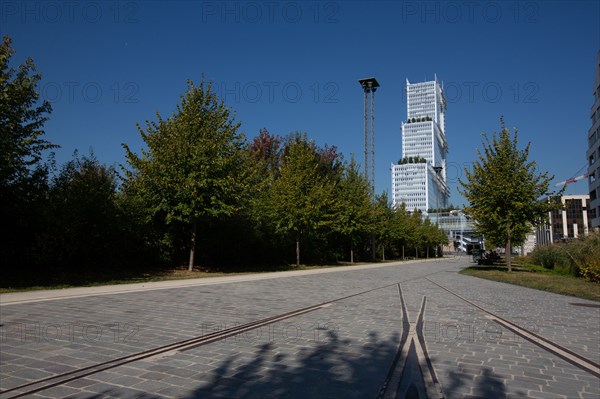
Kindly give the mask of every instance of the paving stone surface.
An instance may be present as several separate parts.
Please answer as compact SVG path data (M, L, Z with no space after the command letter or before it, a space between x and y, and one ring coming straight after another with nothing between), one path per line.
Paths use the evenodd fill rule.
M426 300L423 334L434 369L446 398L494 398L517 397L552 398L600 398L600 379L515 334L490 319L486 313L433 284L438 283L495 314L512 321L600 364L600 309L577 305L592 302L464 276L456 272L470 263L465 257L444 260L407 262L378 267L247 281L183 286L171 288L65 298L4 305L0 296L0 389L4 391L56 375L194 337L203 336L254 321L341 298L325 307L187 350L169 352L119 366L31 394L26 397L121 398L343 398L378 398L398 350L403 324L398 282L412 323L418 315L424 296ZM0 399L27 391L27 387L0 394Z

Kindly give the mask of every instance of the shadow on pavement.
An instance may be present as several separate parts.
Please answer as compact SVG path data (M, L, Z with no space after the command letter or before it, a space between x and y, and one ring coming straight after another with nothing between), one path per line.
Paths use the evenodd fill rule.
M259 345L256 353L242 352L228 357L218 367L203 375L201 386L189 394L175 397L199 399L204 398L282 398L290 399L301 398L377 398L397 351L400 337L396 335L382 341L376 333L370 333L367 340L357 352L355 342L341 338L333 331L327 331L327 338L313 346L307 347L298 346L299 350L295 352L287 347L286 353L280 352L277 343L266 343ZM502 377L494 373L488 368L482 368L482 373L473 380L471 375L461 373L459 369L449 372L441 378L442 386L446 398L492 399L508 397ZM105 391L96 397L113 397L160 398L169 396L146 394L127 388ZM416 392L408 390L406 397Z
M234 358L227 359L210 375L211 381L206 385L195 391L193 398L221 397L234 398L376 398L397 350L399 337L395 336L385 341L380 341L376 333L370 334L367 342L358 353L349 350L350 340L340 339L335 332L329 331L326 340L310 348L304 347L295 355L277 352L277 344L271 343L262 344L254 359L240 365Z
M443 387L446 399L466 397L470 399L496 399L510 397L507 394L505 385L502 377L496 374L489 367L482 367L482 373L473 380L471 376L463 374L457 371L450 371L447 375L447 380L449 384ZM473 388L471 393L465 394L465 388L469 388L471 385ZM526 397L527 395L523 392L518 392L516 397Z
M377 398L398 348L399 336L395 335L388 340L380 340L377 334L370 333L368 341L358 353L346 350L350 345L349 340L341 339L335 332L329 331L329 340L311 348L305 348L293 356L278 352L275 344L268 343L261 346L255 358L242 364L236 361L234 356L227 359L210 375L211 381L194 392L193 398L365 398ZM451 380L450 386L443 387L446 398L464 397L493 399L507 397L503 379L488 368L483 368L481 374L473 381L471 377L456 371L449 374L445 380ZM460 393L471 391L467 396Z

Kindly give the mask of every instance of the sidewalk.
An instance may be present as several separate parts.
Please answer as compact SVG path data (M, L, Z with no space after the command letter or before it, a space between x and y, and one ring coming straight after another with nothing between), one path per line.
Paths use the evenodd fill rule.
M359 264L352 266L335 266L322 269L272 272L216 277L207 277L192 279L174 280L140 283L110 285L90 287L81 287L50 290L39 290L0 294L0 306L15 304L91 296L115 294L144 291L221 284L291 277L295 276L312 275L356 270L360 270L394 266L431 261L430 259L422 259L399 262L393 262L366 264Z

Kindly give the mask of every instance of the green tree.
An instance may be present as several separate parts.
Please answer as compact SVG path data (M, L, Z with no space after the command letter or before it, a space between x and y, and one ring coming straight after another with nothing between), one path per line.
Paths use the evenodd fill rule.
M390 222L390 229L391 241L396 244L398 255L403 259L404 259L407 247L414 248L416 228L417 224L420 220L412 217L406 209L405 204L403 203L398 207L394 208L392 218Z
M435 243L438 253L437 253L439 257L443 257L443 246L449 245L450 241L448 235L446 232L437 226L436 227L436 232Z
M252 141L248 147L249 154L251 162L248 166L251 173L250 195L249 208L249 213L255 227L266 236L272 235L272 228L270 216L271 201L270 203L272 183L279 177L283 160L283 140L280 136L271 134L265 129L261 129L259 133Z
M423 215L420 210L416 210L408 215L407 222L405 226L406 242L408 243L408 247L415 250L415 257L419 258L420 253L422 256L422 254L423 240L422 228L423 222Z
M45 100L39 103L38 83L41 79L41 73L35 73L35 66L32 58L27 58L24 64L20 65L17 70L9 66L10 60L15 51L11 46L12 42L10 37L4 35L3 42L0 46L0 180L3 192L8 186L19 184L31 178L35 168L41 161L43 151L57 146L51 144L42 138L44 134L43 126L48 119L51 108L50 103Z
M382 260L386 261L386 248L392 247L394 240L394 230L395 212L390 203L387 192L385 191L380 195L376 196L373 206L373 215L372 226L376 241L378 242L381 247L382 256Z
M43 151L56 147L43 139L44 132L43 127L51 111L51 104L47 101L40 101L38 86L42 75L36 71L33 60L29 57L16 69L10 66L11 59L15 52L10 37L4 36L0 48L0 217L5 231L9 232L2 243L2 256L5 262L11 265L14 270L24 270L18 266L24 266L27 270L31 270L33 253L32 249L36 244L38 231L44 224L44 208L48 185L48 165L43 162Z
M354 263L354 249L363 236L369 232L372 225L373 213L371 193L371 185L362 172L352 156L349 164L345 166L342 178L339 185L337 196L337 207L335 229L350 244L350 262Z
M471 172L465 168L466 180L458 180L463 188L459 190L470 203L465 208L465 213L475 220L478 232L484 235L487 241L497 246L504 246L506 250L506 259L508 270L512 272L511 251L513 245L522 244L534 225L544 219L552 205L539 199L547 192L552 177L546 173L538 173L535 161L529 161L530 142L522 150L518 148L518 136L516 128L513 137L501 117L501 132L493 134L491 139L484 134L483 152L477 149L478 159Z
M120 233L121 219L116 203L117 176L114 168L100 164L92 153L88 156L81 157L75 152L73 159L62 166L59 173L52 179L49 193L47 225L45 229L46 233L42 244L44 248L43 259L45 265L52 265L56 271L83 273L88 269L102 269L117 265L117 259L120 254L120 245L122 237Z
M270 134L264 127L253 140L249 147L252 159L256 164L255 168L260 173L262 178L274 177L278 176L282 160L282 139L280 136Z
M437 226L438 225L432 223L429 218L424 219L419 227L419 236L420 246L424 247L428 258L433 252L438 256L440 255L439 250L441 245L444 245L448 243L448 239L444 231Z
M245 173L240 159L244 138L238 131L240 125L234 121L233 113L214 92L211 83L205 83L203 79L198 87L189 80L186 93L182 96L175 113L165 120L157 113L157 121L147 122L145 131L138 125L139 132L148 148L139 155L134 153L124 144L127 160L132 169L126 170L127 181L147 200L151 213L165 219L167 224L182 223L189 232L189 271L194 267L198 224L233 214L238 210L245 183Z
M294 133L284 137L269 132L265 129L261 129L259 133L248 146L251 160L249 170L253 171L251 188L249 213L250 221L254 231L254 255L260 255L260 263L280 263L289 258L289 252L288 243L296 238L292 233L281 225L279 217L278 204L274 204L273 193L281 196L284 189L284 182L277 182L280 178L287 158L290 154L290 149L294 146L307 141L306 136L299 133ZM306 143L313 151L317 162L317 149L313 142ZM285 169L289 170L291 164L287 163ZM303 238L308 238L308 234L304 234ZM247 234L245 238L250 238Z
M289 138L285 150L279 178L274 181L271 188L270 203L270 218L273 222L276 233L285 236L291 236L296 242L296 264L300 265L300 246L303 239L314 233L324 229L330 227L333 220L334 196L336 183L329 174L323 173L324 167L323 160L313 142L306 139L306 135L295 134Z

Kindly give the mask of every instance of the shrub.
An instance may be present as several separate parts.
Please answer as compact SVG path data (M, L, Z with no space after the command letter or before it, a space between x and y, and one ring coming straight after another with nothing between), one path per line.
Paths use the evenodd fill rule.
M585 259L585 264L580 267L580 272L583 277L590 281L600 283L600 254L595 256L590 256Z
M531 259L534 264L540 265L549 270L560 269L568 268L570 263L567 253L563 251L556 245L538 247L533 251L531 255Z
M537 247L530 256L531 261L536 264L560 274L569 274L577 276L581 276L593 282L600 282L600 232L592 232L586 237L565 243L558 243L548 246Z
M583 277L593 282L600 282L600 233L594 232L581 241L580 258L581 256L580 268L580 272Z

